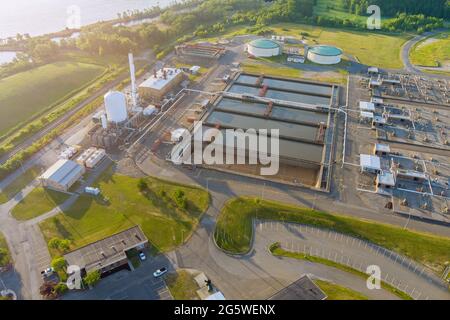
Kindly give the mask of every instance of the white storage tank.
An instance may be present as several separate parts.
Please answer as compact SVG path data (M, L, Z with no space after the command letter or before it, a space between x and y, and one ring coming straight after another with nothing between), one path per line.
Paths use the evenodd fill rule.
M331 65L340 63L342 58L343 51L337 47L324 45L318 45L312 47L308 49L307 58L312 62L323 65Z
M268 57L277 56L281 54L282 53L282 49L280 44L275 41L267 39L256 39L258 40L251 41L247 46L247 50L249 54L255 57Z
M116 123L116 124L125 122L128 118L127 110L126 95L120 92L116 91L110 91L104 96L104 100L107 117L108 121L112 123Z

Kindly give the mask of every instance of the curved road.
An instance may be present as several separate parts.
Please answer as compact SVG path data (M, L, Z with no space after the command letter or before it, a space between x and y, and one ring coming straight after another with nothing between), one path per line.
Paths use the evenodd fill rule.
M421 35L416 36L408 41L404 44L401 50L401 59L404 65L404 69L409 73L416 74L424 74L429 77L440 78L449 78L444 75L433 74L424 72L419 68L412 64L410 60L410 53L412 48L418 43L426 38L437 34L443 31L441 30L435 30L437 31L427 32Z

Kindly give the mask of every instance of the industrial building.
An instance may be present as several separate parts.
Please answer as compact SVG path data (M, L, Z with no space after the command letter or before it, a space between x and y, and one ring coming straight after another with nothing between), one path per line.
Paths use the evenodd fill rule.
M258 39L250 42L247 46L247 51L249 55L256 57L267 57L278 56L278 55L282 54L282 46L277 42L272 40L266 39Z
M323 65L331 65L340 63L342 58L343 51L337 47L324 45L319 45L308 48L307 58L312 62Z
M381 171L381 161L380 157L372 155L361 154L360 157L360 164L361 170L362 172L375 173L380 173Z
M142 250L148 245L148 240L138 225L129 229L85 246L64 255L65 260L67 261L68 265L74 265L79 266L83 275L91 272L98 271L103 275L118 269L128 266L127 252L133 249Z
M67 192L73 184L74 184L82 177L85 172L85 168L74 161L61 159L52 166L43 174L39 178L39 180L43 186L49 188L61 191Z
M139 95L142 99L150 101L155 101L159 102L163 100L165 96L173 90L179 85L180 85L184 78L183 72L179 69L175 68L163 68L156 72L148 79L141 84L138 89Z

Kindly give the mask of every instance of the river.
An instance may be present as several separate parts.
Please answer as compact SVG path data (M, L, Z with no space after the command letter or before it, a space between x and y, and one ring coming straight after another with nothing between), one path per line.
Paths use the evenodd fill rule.
M0 0L0 39L14 36L18 33L23 34L28 33L33 36L56 32L65 29L68 25L71 26L79 21L81 25L87 25L98 21L102 21L117 18L117 14L129 10L150 8L157 5L165 7L175 2L174 0Z

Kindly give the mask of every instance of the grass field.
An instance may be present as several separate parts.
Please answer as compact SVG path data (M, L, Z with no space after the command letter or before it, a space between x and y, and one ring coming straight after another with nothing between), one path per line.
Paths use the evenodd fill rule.
M139 191L138 186L139 179L112 173L114 168L110 168L101 175L96 184L102 191L103 199L100 199L85 195L81 196L70 209L50 219L43 222L40 226L46 240L53 238L67 239L71 240L71 250L106 237L136 225L140 225L147 238L155 251L165 251L173 249L187 239L196 227L200 218L209 206L209 195L206 191L193 187L180 185L151 178L144 179L148 185L148 190L144 195ZM177 190L183 191L187 200L187 209L181 209L175 204L174 195Z
M29 220L39 216L50 211L59 205L60 205L69 199L70 195L63 193L39 187L35 189L17 204L13 209L11 213L16 220Z
M428 38L418 43L411 51L411 55L410 57L413 64L420 66L431 67L450 66L450 32L445 32L431 38Z
M95 64L91 64L75 62L58 62L49 64L5 78L0 80L0 135L21 123L23 123L40 114L51 109L53 105L73 92L83 87L91 81L98 77L105 71L105 67Z
M257 74L261 74L277 76L296 78L301 78L301 71L297 69L286 67L280 64L272 63L269 64L265 61L261 61L254 59L248 59L240 65L244 71L244 72Z
M278 256L310 261L310 262L322 264L330 267L338 269L345 272L353 274L367 280L367 274L364 273L345 265L329 260L319 257L306 254L287 251L281 248L276 244L274 244L269 248L273 255ZM402 299L407 300L412 300L412 297L388 284L382 281L381 282L381 287L386 290L396 295Z
M188 272L184 270L178 270L176 273L172 273L167 275L165 279L166 284L175 300L198 300L199 298L196 292L199 288L192 275Z
M4 188L0 193L0 204L5 203L11 199L22 190L35 179L39 176L41 172L41 168L37 167L32 167L27 170L16 179Z
M407 230L394 226L375 222L368 220L362 220L346 216L317 211L308 208L304 208L268 201L262 201L258 199L245 197L230 200L223 209L218 219L215 234L216 242L220 248L236 254L248 252L253 234L253 225L252 221L255 217L261 219L287 221L299 223L337 231L372 242L391 250L395 251L427 266L439 274L444 270L446 262L450 261L450 238L446 238Z
M356 57L361 63L386 68L402 68L403 66L400 57L401 46L412 36L403 34L399 35L386 34L350 30L319 27L288 23L276 24L269 27L277 34L288 36L294 36L298 37L302 33L307 33L306 39L310 45L321 44L334 45L344 50L344 54L349 54Z
M4 267L5 266L9 263L11 262L11 258L8 246L6 242L6 240L1 232L0 233L0 267Z
M327 296L327 300L368 300L367 297L360 293L340 285L325 281L321 280L314 280L314 282Z

